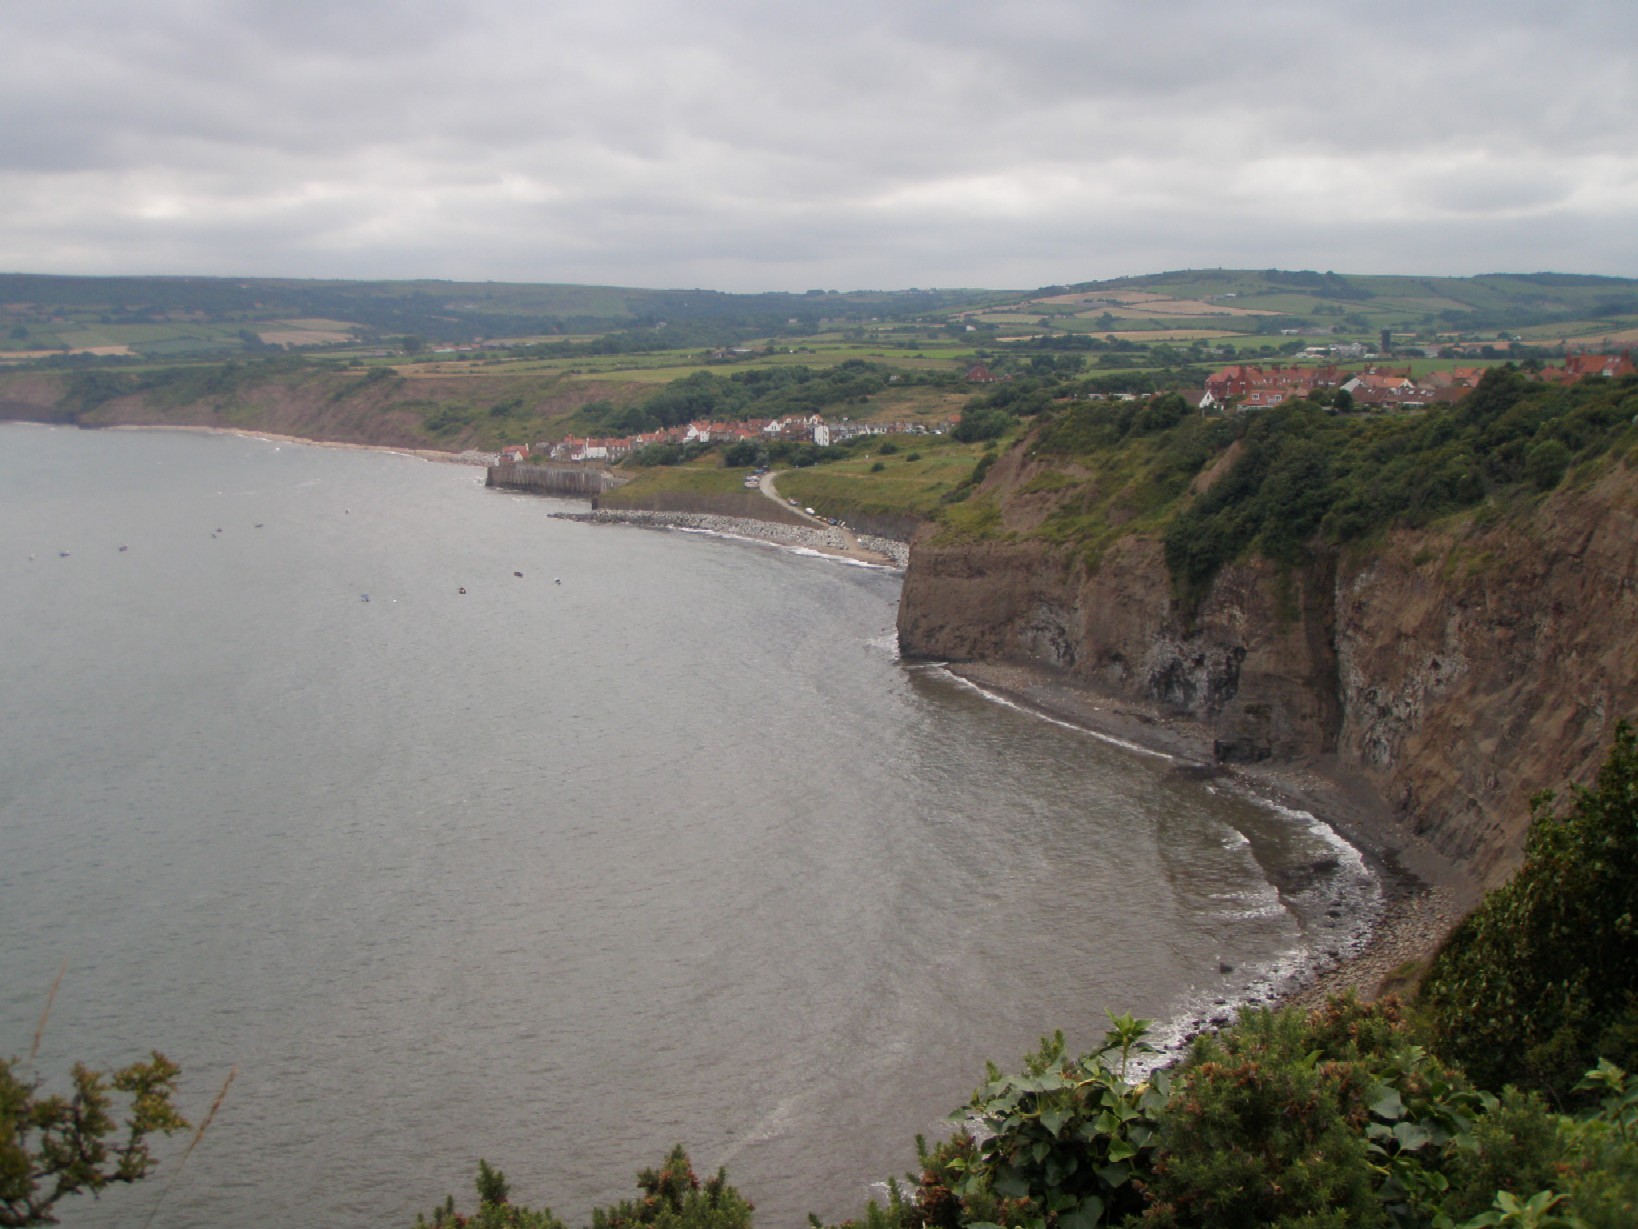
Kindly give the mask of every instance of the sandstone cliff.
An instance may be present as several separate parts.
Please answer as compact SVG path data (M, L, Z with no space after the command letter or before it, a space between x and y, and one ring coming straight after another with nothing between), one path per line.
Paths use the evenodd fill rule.
M1114 695L1144 701L1207 724L1223 760L1300 759L1333 753L1341 764L1359 769L1414 830L1484 883L1495 883L1516 864L1534 792L1592 778L1604 755L1616 719L1638 715L1638 472L1617 460L1572 488L1518 501L1506 511L1464 515L1418 532L1398 531L1371 548L1325 554L1303 571L1285 573L1261 560L1242 561L1221 572L1194 620L1182 617L1158 539L1139 533L1118 539L1094 559L1029 535L1043 515L1027 492L1041 467L1016 449L996 465L980 494L999 501L1003 529L990 537L963 540L928 526L913 543L898 622L902 649L909 656L1036 663Z

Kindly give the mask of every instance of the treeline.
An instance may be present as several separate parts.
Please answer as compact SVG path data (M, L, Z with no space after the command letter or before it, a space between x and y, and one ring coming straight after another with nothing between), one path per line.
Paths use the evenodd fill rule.
M352 281L183 277L70 277L0 273L0 303L33 306L41 316L68 315L125 323L156 322L185 317L222 323L280 318L327 318L359 325L374 340L409 335L445 342L471 341L476 337L527 336L622 329L635 335L671 327L693 339L682 344L724 344L747 337L812 333L822 321L849 324L902 319L962 306L976 297L969 290L736 294L703 290L681 291L550 285L424 281Z

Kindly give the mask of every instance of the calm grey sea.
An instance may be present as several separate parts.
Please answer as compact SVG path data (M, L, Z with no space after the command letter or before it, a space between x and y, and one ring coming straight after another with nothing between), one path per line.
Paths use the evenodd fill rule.
M74 1059L122 1064L157 1046L184 1065L186 1110L199 1116L232 1065L240 1073L214 1125L164 1198L156 1226L299 1223L404 1227L452 1190L465 1207L479 1156L505 1169L516 1197L578 1219L683 1141L702 1170L725 1165L769 1227L858 1213L874 1182L913 1165L916 1132L938 1133L993 1059L1008 1066L1057 1026L1081 1049L1101 1036L1105 1008L1176 1022L1244 994L1347 935L1327 911L1367 914L1377 890L1356 854L1320 825L988 699L938 670L901 664L894 645L898 575L721 539L553 521L553 502L484 491L481 471L393 456L179 432L93 432L0 424L0 1052L24 1055L58 965L68 963L36 1068L56 1080ZM127 1224L149 1214L181 1142L153 1182L64 1208L69 1225ZM1280 896L1270 876L1318 860L1336 865L1306 897Z

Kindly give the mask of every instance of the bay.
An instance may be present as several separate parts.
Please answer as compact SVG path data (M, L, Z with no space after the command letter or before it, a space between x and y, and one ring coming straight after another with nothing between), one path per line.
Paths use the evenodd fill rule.
M857 1214L877 1181L914 1164L913 1135L938 1133L993 1059L1010 1066L1054 1026L1083 1049L1101 1037L1105 1008L1182 1023L1271 984L1318 948L1347 940L1330 912L1367 917L1376 888L1357 855L1316 822L989 700L941 671L899 662L893 634L899 576L745 543L551 520L553 502L483 490L481 471L392 455L184 432L97 432L5 424L0 449L0 1052L24 1054L59 963L68 963L35 1068L58 1082L72 1060L123 1064L157 1046L185 1066L185 1108L197 1118L231 1066L240 1072L210 1132L168 1192L155 1224L196 1227L258 1219L401 1227L452 1191L465 1206L479 1156L506 1171L515 1196L577 1221L681 1141L704 1172L725 1164L767 1227ZM66 1225L110 1225L148 1214L181 1147L173 1140L155 1181L63 1207ZM1280 869L1321 861L1337 869L1303 895L1274 889Z

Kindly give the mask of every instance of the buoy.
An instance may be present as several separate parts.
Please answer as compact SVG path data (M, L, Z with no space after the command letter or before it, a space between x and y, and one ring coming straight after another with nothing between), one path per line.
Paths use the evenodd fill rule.
M561 585L561 578L554 578L554 584Z
M124 552L128 550L128 545L122 545L118 548L120 552Z
M458 589L458 594L465 595L467 591L464 586Z
M361 601L365 602L369 602L371 600L369 594L365 594L361 595Z

